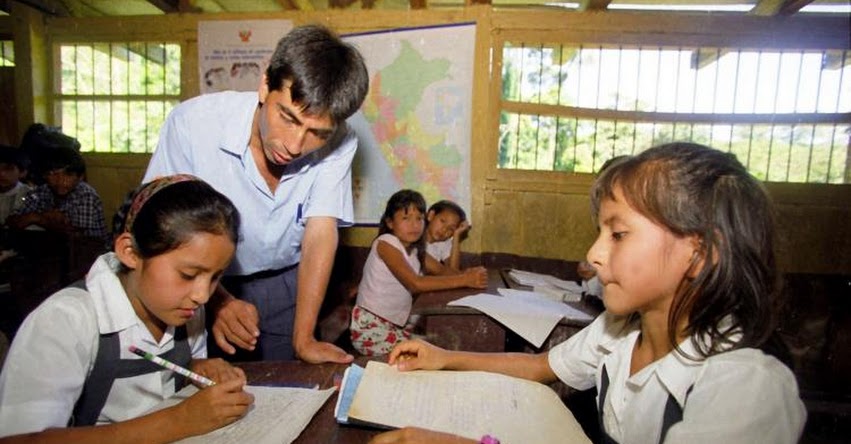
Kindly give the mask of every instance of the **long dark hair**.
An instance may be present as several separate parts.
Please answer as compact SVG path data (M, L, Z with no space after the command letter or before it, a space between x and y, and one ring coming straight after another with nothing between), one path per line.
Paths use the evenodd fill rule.
M699 239L701 251L696 255L688 272L695 279L682 279L668 317L669 337L677 351L677 326L686 321L686 331L704 358L734 348L762 346L775 331L778 285L774 246L775 229L772 204L764 188L733 155L694 143L677 142L654 147L613 165L598 177L591 190L592 214L597 218L602 199L613 199L615 189L621 190L627 204L644 216L679 236L695 236ZM733 322L728 325L721 321L729 316ZM708 341L696 340L707 337Z
M386 207L379 224L378 236L392 232L388 224L398 210L407 211L411 208L418 210L425 219L426 209L426 203L424 198L419 192L408 189L403 189L393 194L388 201ZM417 249L417 255L420 262L420 267L424 267L425 253L425 236L424 234L414 243L410 246Z

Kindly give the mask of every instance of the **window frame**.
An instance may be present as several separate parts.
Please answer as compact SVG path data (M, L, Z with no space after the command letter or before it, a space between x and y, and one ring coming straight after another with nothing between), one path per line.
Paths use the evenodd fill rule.
M592 111L557 105L510 102L502 98L503 49L507 43L554 44L589 47L600 46L649 46L731 48L792 51L799 50L849 50L849 38L842 33L847 27L847 17L827 16L765 17L741 15L676 14L659 14L607 11L603 14L585 13L552 13L543 17L540 13L521 11L495 11L492 16L491 63L489 96L491 104L488 131L488 178L511 189L523 184L531 191L557 183L560 189L585 193L595 174L498 168L500 115L503 111L577 118L583 117L648 121L653 116L662 117L667 113L604 110ZM703 123L749 123L761 117L750 114L711 114L708 120L706 114L669 113L679 121L699 121ZM822 113L797 113L795 117L805 117L809 122L838 121L851 123L851 113L826 114ZM789 182L771 182L785 184ZM806 184L816 186L824 184Z
M133 16L114 20L115 26L103 26L104 21L97 18L88 19L82 18L71 20L59 18L50 18L46 19L47 35L46 44L49 49L50 58L48 75L49 87L45 89L47 114L52 125L59 126L62 122L61 104L63 100L82 98L77 100L110 101L115 97L130 100L153 101L176 100L180 103L198 94L197 55L197 26L195 22L168 16L157 16L155 21L143 16ZM121 44L130 42L135 43L166 43L180 45L180 65L179 94L125 95L108 95L98 94L76 95L61 94L62 71L61 45ZM152 153L133 153L96 151L90 151L86 154L135 155L148 155ZM133 29L132 37L128 37L127 29Z

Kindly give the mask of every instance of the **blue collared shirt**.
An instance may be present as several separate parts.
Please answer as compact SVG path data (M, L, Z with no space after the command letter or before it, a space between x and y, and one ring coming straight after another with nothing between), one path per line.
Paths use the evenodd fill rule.
M265 270L279 269L299 262L306 219L312 217L335 217L339 226L350 226L353 220L353 207L351 187L351 165L357 146L356 135L349 128L338 144L326 146L289 164L273 195L257 168L248 145L254 113L258 104L257 92L227 92L199 96L182 103L172 110L161 130L159 142L143 180L147 182L159 176L180 173L195 174L232 200L240 212L241 223L236 255L227 275L246 275Z

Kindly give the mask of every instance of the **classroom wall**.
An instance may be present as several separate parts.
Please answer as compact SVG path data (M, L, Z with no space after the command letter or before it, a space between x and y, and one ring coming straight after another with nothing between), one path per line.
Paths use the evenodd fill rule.
M522 171L497 171L495 164L495 133L493 116L498 113L494 99L490 97L488 55L493 35L501 31L492 27L492 12L490 6L473 6L453 11L331 11L266 15L248 14L205 15L204 19L234 19L287 18L297 23L321 22L343 33L378 29L473 21L478 22L474 101L471 185L473 229L462 247L471 253L503 253L572 261L582 260L597 233L591 222L587 192L593 179L591 175ZM777 205L780 243L779 262L783 271L792 272L851 274L851 189L851 185L766 184ZM187 40L184 51L183 92L187 97L197 94L197 40L194 36L198 17L193 15L170 15L151 18L98 19L48 19L45 27L51 36L75 36L86 30L86 40L93 40L117 31L141 38L167 33ZM86 154L89 180L102 195L108 219L126 194L142 177L149 155ZM370 246L376 229L355 227L342 230L342 243L353 246ZM552 20L553 11L524 14L528 27L535 28L535 21Z

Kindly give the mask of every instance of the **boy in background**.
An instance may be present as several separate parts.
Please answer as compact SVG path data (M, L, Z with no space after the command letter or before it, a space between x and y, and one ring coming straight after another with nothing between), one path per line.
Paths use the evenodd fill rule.
M85 174L85 162L72 144L43 146L39 157L41 165L33 165L34 170L41 171L41 178L44 182L31 190L25 195L22 206L14 211L7 219L8 226L13 229L25 229L34 226L47 230L69 234L78 233L83 236L106 242L108 237L101 199L94 188L82 180ZM74 138L67 137L75 142Z

